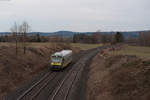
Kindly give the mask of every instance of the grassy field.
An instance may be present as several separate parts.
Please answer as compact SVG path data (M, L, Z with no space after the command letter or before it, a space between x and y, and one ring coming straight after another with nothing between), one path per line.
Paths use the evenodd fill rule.
M47 69L50 64L50 55L51 55L56 52L59 51L66 49L72 49L73 53L78 53L79 50L76 50L76 48L73 48L68 45L61 44L53 45L50 43L30 43L26 44L28 45L26 49L26 54L24 54L22 45L20 44L18 44L22 46L18 46L18 51L16 55L16 50L15 43L0 43L0 100L3 100L1 97L12 91L22 84L23 84L30 80L36 75L42 71L46 69Z
M73 43L69 44L73 47L76 47L81 49L82 50L87 50L93 48L99 47L103 45L101 44L88 44L76 43ZM41 47L48 46L49 47L50 46L52 47L58 44L56 43L52 43L48 42L46 43L27 43L25 44L29 47ZM15 43L0 43L0 46L6 46L15 45ZM19 43L18 46L19 44L19 46L23 44Z
M92 48L96 48L97 47L102 46L102 44L89 44L75 43L71 43L70 45L73 47L77 47L81 49L82 50L87 50ZM57 44L53 43L31 43L28 45L33 46L48 46L52 45L53 46Z
M116 54L129 55L135 55L139 57L146 58L150 58L150 47L146 47L136 46L125 46L124 48L119 51L115 51L112 53Z
M32 43L27 42L26 45L28 47L42 47L49 46L47 47L51 46L51 47L56 45L56 43L52 43L48 42L44 43L45 42L41 43L36 43L32 42ZM7 43L0 43L0 46L15 46L16 45L14 41L14 43L9 43L5 42ZM23 46L23 44L22 43L18 43L18 46Z
M99 47L103 45L101 44L86 44L76 43L72 43L71 46L80 48L82 50L87 50L93 48Z

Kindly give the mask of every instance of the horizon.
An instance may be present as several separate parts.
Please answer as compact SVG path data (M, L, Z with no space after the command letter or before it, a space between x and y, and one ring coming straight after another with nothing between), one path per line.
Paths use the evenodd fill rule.
M88 31L84 32L76 31L64 30L60 30L58 31L49 32L37 31L31 31L28 33L37 33L35 32L40 33L50 33L63 32L68 32L81 33L88 33ZM103 33L104 32L104 33L107 32L105 33L109 32L107 33L116 32L145 32L150 31L150 30L139 30L137 31L99 31ZM12 33L8 31L6 32L0 32L1 33ZM92 33L92 31L89 31L89 33ZM95 32L97 32L96 30ZM94 34L94 31L93 32Z

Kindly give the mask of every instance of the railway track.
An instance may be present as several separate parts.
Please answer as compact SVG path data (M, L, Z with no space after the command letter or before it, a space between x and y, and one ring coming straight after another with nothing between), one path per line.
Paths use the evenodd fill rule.
M39 81L34 84L22 94L16 99L19 100L30 100L28 99L33 98L33 96L36 96L41 90L42 92L42 90L49 82L55 78L56 73L52 72L47 72ZM32 96L33 93L35 95Z
M73 87L74 83L75 85L75 80L77 79L78 75L82 70L83 72L84 67L86 63L89 59L90 58L91 58L97 53L96 49L94 52L94 50L90 51L95 53L88 54L88 56L84 56L86 57L82 58L82 61L80 61L74 65L72 69L65 77L59 84L52 94L50 95L48 100L69 100L68 97L70 92Z
M92 58L97 53L99 49L92 49L81 53L80 55L76 56L76 60L74 61L73 61L72 65L71 65L63 71L57 72L49 71L41 78L31 86L27 89L21 94L16 98L12 99L5 99L8 100L71 100L69 99L68 98L70 94L70 91L72 91L73 86L75 83L75 82L79 76L78 76L83 70L85 65L91 57ZM77 63L74 62L78 61L77 62Z
M75 74L75 78L74 76L72 82L71 80L71 85L69 87L65 92L64 98L60 100L66 100L69 93L69 89L70 90L73 83L76 78L77 75L81 68L77 68L79 67L75 68L77 69L77 73L74 72L76 71L74 66L72 69L65 77L59 84L52 94L49 96L48 100L56 100L54 99L58 98L59 93L63 87L63 86L67 81L68 79L69 81L69 77L70 77L74 74ZM62 97L61 96L61 98L62 98Z

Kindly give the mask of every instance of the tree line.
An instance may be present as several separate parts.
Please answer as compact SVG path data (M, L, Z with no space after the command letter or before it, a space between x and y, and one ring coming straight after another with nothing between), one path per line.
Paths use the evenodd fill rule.
M136 41L140 44L138 45L145 46L149 46L150 48L150 31L146 31L148 32L143 32L139 33L139 36L137 40L139 41Z
M150 31L143 31L145 32L140 32L137 37L130 37L126 38L125 42L129 44L137 45L142 46L146 46L150 47Z
M114 33L106 34L100 32L96 32L90 35L86 34L75 34L73 37L67 38L62 37L57 35L53 36L40 36L40 34L38 33L34 35L29 35L27 34L29 31L30 26L26 23L24 23L21 25L17 25L16 22L12 28L11 29L11 33L13 34L5 35L1 35L0 38L0 42L14 42L16 43L16 47L17 47L17 43L22 43L24 47L24 49L26 49L26 42L63 42L72 43L70 42L75 43L89 43L93 44L102 43L110 43L112 44L124 42L124 38L122 34L119 32L118 31L115 35ZM24 29L24 30L23 30L19 27L21 27ZM27 26L27 28L25 28L23 28ZM26 31L25 29L28 29ZM27 24L25 25L23 24ZM25 54L25 50L24 51Z
M16 45L16 54L18 51L18 44L22 44L24 55L26 52L27 41L28 42L56 42L77 43L88 43L92 44L101 43L106 44L104 43L109 43L113 44L118 43L125 43L138 45L145 46L150 46L150 31L142 32L139 33L138 37L131 37L125 38L121 32L111 33L107 34L99 31L93 33L89 35L90 34L74 34L74 36L69 38L66 38L58 35L52 36L41 36L37 31L37 34L28 34L31 30L31 28L29 24L25 21L20 24L14 23L14 25L10 28L11 34L6 34L0 35L0 42L14 42Z
M123 35L119 32L115 33L116 34L113 33L107 34L99 32L96 32L91 35L85 34L75 34L73 37L73 43L89 43L93 44L98 43L105 43L103 44L108 43L115 44L116 43L120 43L124 41L124 39Z

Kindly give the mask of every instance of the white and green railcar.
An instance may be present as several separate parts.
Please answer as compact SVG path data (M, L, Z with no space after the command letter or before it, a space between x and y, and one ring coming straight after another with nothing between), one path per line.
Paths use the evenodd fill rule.
M51 55L51 68L54 69L62 69L68 66L68 63L69 65L72 61L72 50L63 50L59 52L57 52Z

